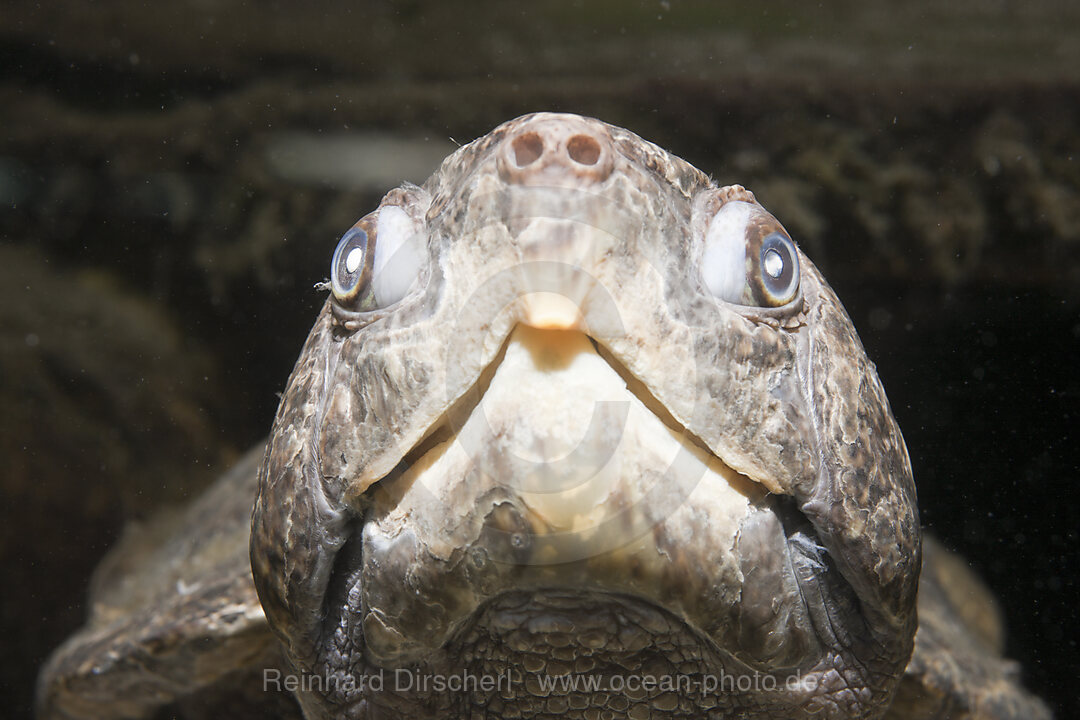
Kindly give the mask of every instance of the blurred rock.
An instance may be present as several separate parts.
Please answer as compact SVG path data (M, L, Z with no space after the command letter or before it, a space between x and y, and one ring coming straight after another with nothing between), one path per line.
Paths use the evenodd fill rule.
M170 319L141 300L112 287L102 277L62 270L29 247L0 246L0 449L4 469L0 486L7 514L0 528L0 561L7 589L0 600L5 652L0 655L0 673L5 685L32 688L34 668L83 616L86 587L91 570L127 521L148 515L153 509L195 497L234 454L222 441L221 424L227 420L211 358L178 332Z
M298 185L315 184L341 189L380 193L407 181L420 185L456 147L448 141L434 141L421 137L412 138L386 133L367 132L328 136L297 133L283 133L269 138L265 157L273 172L286 182Z

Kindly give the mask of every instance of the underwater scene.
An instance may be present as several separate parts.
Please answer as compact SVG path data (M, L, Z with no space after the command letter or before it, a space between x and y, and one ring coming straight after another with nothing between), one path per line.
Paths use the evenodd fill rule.
M4 456L0 683L7 717L648 717L1077 718L1080 436L1080 7L1068 2L750 3L692 1L340 2L11 3L0 7L0 447ZM667 452L687 460L692 484L647 464ZM605 687L566 690L529 683L596 675ZM591 480L568 491L584 464Z

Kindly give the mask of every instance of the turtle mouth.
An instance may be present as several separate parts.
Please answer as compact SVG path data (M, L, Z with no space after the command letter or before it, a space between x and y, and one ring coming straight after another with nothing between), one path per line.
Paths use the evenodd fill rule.
M392 666L420 662L445 645L492 599L514 592L569 591L628 597L663 608L706 635L737 598L740 581L737 547L741 525L768 500L765 488L727 466L672 417L650 392L593 339L578 330L544 329L518 324L474 387L458 401L394 470L370 490L361 530L366 653L377 665Z
M425 466L456 442L471 456L483 454L487 449L499 445L512 473L502 472L501 480L538 494L554 494L590 473L597 473L613 456L626 428L628 406L631 399L660 423L670 437L677 439L684 449L723 476L738 493L759 500L769 492L766 486L729 466L668 410L649 388L596 339L579 329L579 323L566 324L564 315L554 326L533 320L551 319L551 314L536 316L512 329L492 361L484 368L475 382L440 416L425 435L373 488L397 494L410 471ZM546 401L547 417L535 417L536 407L520 397L521 385L514 387L517 397L486 403L493 380L506 361L510 348L526 349L531 364L512 357L516 371L533 375L533 386ZM579 365L582 375L608 383L606 396L585 394L580 403L560 402L575 393L557 376L575 372L575 359L594 357ZM564 431L506 441L507 418L517 416L534 431L544 423ZM566 429L570 421L588 415L588 424ZM513 473L529 476L534 482L515 480ZM495 415L499 426L493 425L487 414ZM658 426L649 429L656 434L662 434ZM576 384L588 386L588 379ZM536 481L537 470L543 479Z

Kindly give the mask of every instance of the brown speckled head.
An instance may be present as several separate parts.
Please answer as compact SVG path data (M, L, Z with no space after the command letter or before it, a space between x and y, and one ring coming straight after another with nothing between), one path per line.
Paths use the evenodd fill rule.
M298 670L327 680L299 694L309 717L465 717L482 708L485 717L591 717L603 711L629 717L866 718L881 716L911 651L921 542L909 460L880 383L838 298L777 222L741 186L719 188L694 167L625 130L574 115L536 114L510 121L450 156L424 186L397 188L359 225L366 235L335 256L333 291L310 334L279 408L261 476L251 539L252 566L266 615ZM439 690L438 682L464 673L506 684ZM606 690L550 686L551 678L598 677ZM646 675L677 682L620 693L614 686ZM795 277L779 296L759 288ZM361 680L382 676L380 689Z

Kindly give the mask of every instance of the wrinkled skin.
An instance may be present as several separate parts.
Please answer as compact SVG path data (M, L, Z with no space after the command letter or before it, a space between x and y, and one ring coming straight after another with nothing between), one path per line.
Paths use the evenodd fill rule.
M712 220L725 207L741 207L765 224L776 223L741 186L719 188L694 167L624 130L578 116L542 114L512 120L452 155L423 187L402 186L360 223L375 243L391 243L390 216L410 233L403 251L366 273L354 299L335 284L288 382L257 478L252 455L158 539L128 541L98 573L92 622L56 653L41 675L42 717L146 717L161 709L187 717L287 715L291 709L266 693L264 668L303 680L295 695L307 718L485 717L994 718L1049 718L1045 706L1018 688L1015 667L1000 658L1000 622L984 589L953 557L930 542L925 565L908 454L878 379L842 306L810 261L798 251L798 292L766 308L749 288L731 302L712 295L703 263ZM242 514L258 486L250 536L251 581L245 560ZM412 281L394 302L380 302L383 280ZM600 688L549 686L553 678L592 678Z
M883 390L841 305L810 262L801 255L801 294L772 311L718 301L704 288L699 267L705 228L724 202L756 202L742 187L717 188L698 170L624 130L572 116L540 115L512 121L453 155L423 188L405 187L384 199L410 216L428 259L419 280L401 302L379 311L352 312L331 299L311 332L280 407L261 480L251 539L252 567L266 615L298 670L316 676L364 678L397 667L432 676L525 669L508 693L365 692L334 682L328 691L300 694L309 716L427 714L455 717L487 703L525 714L541 711L584 717L590 698L543 696L527 674L558 674L585 656L590 673L733 677L768 676L755 688L671 699L658 690L632 702L680 714L739 712L745 717L876 717L887 704L913 645L920 536L910 464ZM587 397L583 411L486 395L501 387L533 389L530 368L506 367L513 358L544 353L547 345L566 364L592 355L632 389ZM511 463L551 439L541 430L573 419L597 424L567 432L580 440L591 478L609 458L591 445L619 446L615 475L566 490L553 458ZM535 291L564 297L579 313L571 319L531 301ZM667 434L671 447L634 453L649 438ZM547 394L580 397L588 388L553 384ZM563 350L559 332L581 333L586 340ZM595 151L583 162L573 156L574 141ZM592 438L610 425L617 436L609 445ZM423 443L440 428L445 443Z

